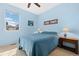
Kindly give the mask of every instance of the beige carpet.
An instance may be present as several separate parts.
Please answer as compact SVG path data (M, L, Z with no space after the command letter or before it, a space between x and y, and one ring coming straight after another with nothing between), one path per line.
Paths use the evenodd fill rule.
M0 46L0 56L25 56L27 55L23 52L25 51L19 50L16 48L16 45L9 45L7 46ZM51 56L79 56L79 53L78 55L74 53L64 49L57 47L59 48L57 48L48 55Z

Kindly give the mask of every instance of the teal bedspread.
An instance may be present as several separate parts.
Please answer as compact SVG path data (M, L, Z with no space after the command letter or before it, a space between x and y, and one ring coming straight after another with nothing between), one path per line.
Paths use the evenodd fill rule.
M23 49L24 51L25 49L26 54L30 56L47 56L53 49L57 47L58 43L58 36L56 32L42 32L44 33L39 33L28 36L24 37L20 37L20 44Z

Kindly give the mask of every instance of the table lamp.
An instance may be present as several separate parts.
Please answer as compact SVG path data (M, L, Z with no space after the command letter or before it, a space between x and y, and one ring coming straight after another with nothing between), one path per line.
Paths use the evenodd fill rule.
M66 27L63 28L64 35L65 39L67 36L67 32L70 30Z

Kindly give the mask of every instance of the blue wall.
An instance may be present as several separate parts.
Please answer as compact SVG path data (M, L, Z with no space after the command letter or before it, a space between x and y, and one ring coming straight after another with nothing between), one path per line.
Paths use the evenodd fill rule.
M79 35L79 26L78 28L79 24L79 4L75 3L77 4L73 3L72 4L70 3L71 4L65 3L67 4L61 4L57 6L54 8L53 8L50 10L44 13L39 15L38 27L41 28L43 29L41 30L48 31L55 31L59 33L61 33L64 27L67 26L69 28L70 32L72 32ZM43 25L44 23L44 21L48 20L52 20L53 19L58 19L59 23L57 24L47 25Z
M0 45L12 44L17 42L18 38L21 36L25 36L30 34L34 32L36 27L35 24L36 26L37 21L36 21L38 17L36 17L38 16L31 13L20 9L7 4L0 4ZM19 14L19 23L20 27L19 31L6 31L5 27L6 29L5 24L5 19L4 18L6 10L12 10ZM30 27L27 25L28 20L33 20L34 22L34 26Z
M19 8L17 8L13 6L6 4L0 4L0 45L2 45L11 44L16 42L20 36L24 36L32 34L35 30L36 31L37 28L42 28L42 30L47 31L55 31L59 33L61 33L63 28L65 27L63 26L65 26L69 27L70 31L71 32L72 32L79 35L79 26L78 28L79 22L79 4L75 3L77 4L60 4L60 5L53 8L50 8L52 9L42 14L38 15L38 16L31 13L23 10ZM19 23L20 27L19 31L6 31L5 28L5 19L4 18L6 10L13 10L17 13L19 14ZM44 25L44 21L48 20L52 20L53 19L58 19L59 24L58 22L58 24L48 25ZM34 26L31 27L27 25L28 20L33 20L34 22Z

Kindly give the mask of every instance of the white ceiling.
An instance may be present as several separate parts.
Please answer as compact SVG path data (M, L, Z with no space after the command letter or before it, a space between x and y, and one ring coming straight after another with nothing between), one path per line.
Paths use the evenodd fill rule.
M37 15L38 15L50 9L55 7L56 6L60 4L61 3L39 3L41 7L40 8L35 5L36 4L31 3L31 4L30 8L27 8L27 3L11 3L9 4L20 8L33 13Z

